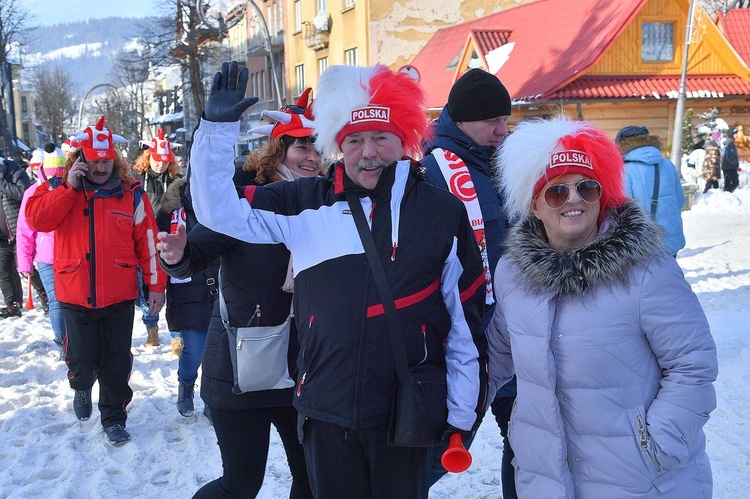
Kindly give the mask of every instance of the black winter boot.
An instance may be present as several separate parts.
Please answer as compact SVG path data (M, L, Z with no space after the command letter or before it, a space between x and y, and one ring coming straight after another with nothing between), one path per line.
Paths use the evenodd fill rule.
M20 317L22 316L20 303L16 302L6 302L6 307L0 308L0 318Z
M49 314L49 301L46 293L40 293L38 295L42 309L44 314L47 315Z
M192 384L188 385L178 382L178 399L176 405L179 413L185 417L189 417L193 415L194 411L194 385Z
M74 411L75 414L80 421L85 421L89 419L92 413L91 389L86 390L76 390L73 403Z

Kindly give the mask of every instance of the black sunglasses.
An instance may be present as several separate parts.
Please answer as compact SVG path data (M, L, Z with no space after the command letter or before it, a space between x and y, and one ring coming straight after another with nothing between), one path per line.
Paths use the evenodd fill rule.
M596 203L601 197L601 185L595 180L584 180L574 183L562 183L553 185L547 188L544 192L543 197L548 207L552 209L556 209L561 207L569 200L570 194L570 185L574 185L578 195L582 200L588 203Z

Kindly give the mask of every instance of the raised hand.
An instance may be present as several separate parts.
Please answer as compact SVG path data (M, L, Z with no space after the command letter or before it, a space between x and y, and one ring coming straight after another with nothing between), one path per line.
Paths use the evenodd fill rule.
M214 76L211 87L210 94L206 103L203 115L204 119L214 122L237 122L244 111L258 101L258 97L245 97L249 75L247 67L240 70L236 60L229 63L223 62L220 70Z
M173 265L177 263L182 259L187 242L187 234L184 226L178 225L176 232L173 234L166 232L159 232L156 238L160 241L156 244L156 248L159 252L159 255L162 260L169 265Z

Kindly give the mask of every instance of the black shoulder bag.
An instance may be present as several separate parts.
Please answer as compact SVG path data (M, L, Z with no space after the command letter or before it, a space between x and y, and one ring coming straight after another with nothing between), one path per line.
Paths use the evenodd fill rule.
M382 300L389 329L397 376L389 427L388 444L392 446L417 447L431 447L439 444L442 436L447 427L447 391L446 370L444 366L430 365L417 365L410 370L409 368L393 295L374 240L358 197L351 192L346 192L346 198L351 210L376 284Z

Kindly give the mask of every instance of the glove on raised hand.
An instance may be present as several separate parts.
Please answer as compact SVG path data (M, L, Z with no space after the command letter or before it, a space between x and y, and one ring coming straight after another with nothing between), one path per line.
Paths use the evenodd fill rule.
M249 76L247 67L239 70L237 60L229 63L223 62L220 70L214 76L211 87L210 94L206 103L203 115L204 119L214 122L235 122L239 120L244 111L258 101L257 97L244 98Z

